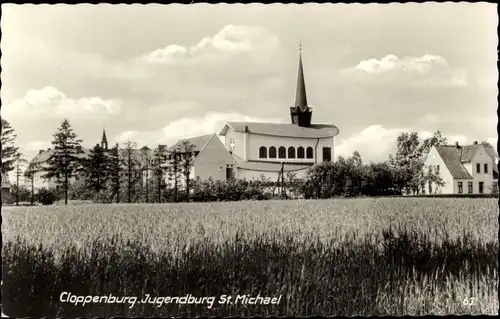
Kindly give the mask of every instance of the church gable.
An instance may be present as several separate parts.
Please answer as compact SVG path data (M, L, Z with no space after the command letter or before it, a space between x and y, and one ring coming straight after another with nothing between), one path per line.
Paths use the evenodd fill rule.
M228 162L233 162L233 158L229 152L224 145L217 136L215 133L211 137L201 150L197 157L195 158L194 165L201 162L217 162L221 161Z

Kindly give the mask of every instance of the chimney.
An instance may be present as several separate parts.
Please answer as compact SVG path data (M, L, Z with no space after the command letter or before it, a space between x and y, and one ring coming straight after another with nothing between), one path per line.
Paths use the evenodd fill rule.
M44 152L43 148L41 151L40 149L38 154L42 154Z
M50 151L51 149L52 148L48 148L47 151Z
M458 149L460 146L458 141L456 141L455 144Z
M478 145L478 141L474 141L473 143L474 145Z

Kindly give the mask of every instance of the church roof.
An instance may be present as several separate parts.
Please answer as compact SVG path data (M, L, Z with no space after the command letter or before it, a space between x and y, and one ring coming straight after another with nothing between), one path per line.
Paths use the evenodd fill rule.
M182 145L182 143L186 141L195 146L193 151L198 152L200 152L203 148L208 142L215 134L207 134L205 135L197 136L178 140L174 145L169 148L169 150L173 151L178 146Z
M306 138L324 138L333 137L337 135L339 131L335 125L331 124L313 124L309 127L303 127L290 123L275 123L253 122L227 122L219 134L220 135L224 136L229 128L237 132L245 132L246 127L247 132L255 134L275 136L285 137Z
M233 154L233 156L237 162L236 166L240 169L250 170L255 171L264 172L280 172L282 167L281 163L272 162L256 161L246 161L237 155ZM285 163L284 168L284 172L295 172L309 169L313 164Z

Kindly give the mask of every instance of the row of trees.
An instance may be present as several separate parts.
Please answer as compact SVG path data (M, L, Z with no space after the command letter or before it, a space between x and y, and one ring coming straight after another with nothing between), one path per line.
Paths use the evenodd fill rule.
M43 171L42 177L54 180L67 205L70 190L80 192L93 194L94 199L109 201L111 196L112 200L120 203L125 185L127 202L132 203L141 194L141 190L145 189L146 202L150 201L150 190L155 190L157 199L160 203L163 197L162 193L167 187L167 179L173 186L175 201L181 200L179 192L181 181L185 181L185 200L189 202L190 173L192 164L194 145L185 140L172 149L168 149L166 145L159 145L151 152L149 148L143 147L139 150L134 142L126 141L123 148L117 143L109 150L104 149L101 145L97 144L86 154L76 134L66 118L57 131L52 142L53 151L45 163L31 163L26 171L26 175L33 185L36 172ZM83 183L77 183L81 187L74 187L75 181L83 179Z
M436 188L445 185L436 167L424 167L425 158L433 146L446 145L447 141L438 130L432 137L425 139L422 144L417 133L401 133L397 138L397 147L395 155L390 155L389 160L381 163L372 163L364 164L359 153L355 151L350 158L339 157L338 161L322 163L313 168L309 173L305 183L301 187L301 191L307 198L327 198L333 196L357 196L361 195L372 196L431 193L435 192Z
M138 149L134 142L126 141L121 148L117 142L109 151L96 144L87 154L66 118L53 136L53 151L46 163L31 163L23 173L31 182L31 191L17 186L22 175L21 163L25 161L14 143L15 135L12 128L2 118L2 172L16 170L17 180L15 191L17 201L24 199L27 193L34 200L34 177L37 172L43 171L42 178L50 178L55 181L58 191L51 196L49 189L41 192L43 198L63 198L66 205L69 199L85 199L103 202L158 202L257 199L272 198L274 191L273 182L263 178L258 181L231 181L225 182L192 180L190 176L195 147L187 141L180 142L173 148L169 148L165 145L158 145L153 151L146 147ZM439 187L445 185L436 167L424 167L425 158L432 147L446 144L448 140L438 131L421 143L417 133L403 133L398 135L396 153L385 162L364 164L358 151L348 158L339 157L337 161L318 164L311 168L306 178L300 181L292 174L287 174L283 185L289 195L310 198L328 198L334 196L391 196L389 195L432 193Z

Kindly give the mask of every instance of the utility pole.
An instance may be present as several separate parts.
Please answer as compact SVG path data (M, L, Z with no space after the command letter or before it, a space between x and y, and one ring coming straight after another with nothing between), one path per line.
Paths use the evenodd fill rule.
M284 162L282 162L281 175L281 196L283 200L285 197L284 180Z

